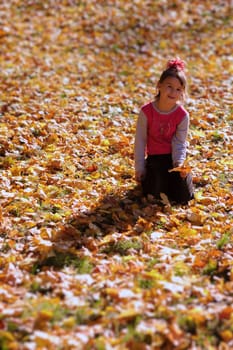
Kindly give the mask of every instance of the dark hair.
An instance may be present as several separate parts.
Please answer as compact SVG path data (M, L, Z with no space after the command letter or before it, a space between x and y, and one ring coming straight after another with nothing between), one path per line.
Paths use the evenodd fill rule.
M178 58L177 59L171 60L168 61L166 68L162 73L159 79L158 83L162 83L167 77L173 77L178 79L184 89L185 95L187 94L187 81L186 76L184 70L185 65L184 61L183 61ZM158 94L156 96L157 99L160 95L160 92L158 92Z

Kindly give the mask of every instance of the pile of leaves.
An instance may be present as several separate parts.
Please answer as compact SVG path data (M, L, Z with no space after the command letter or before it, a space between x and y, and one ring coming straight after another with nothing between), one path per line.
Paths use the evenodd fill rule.
M75 1L2 0L0 6L1 83L0 98L0 296L0 348L5 350L64 349L106 350L187 349L229 349L233 347L233 236L232 153L233 149L231 92L233 67L232 62L231 1L208 1L98 0ZM186 104L191 120L187 163L192 169L195 186L195 199L186 206L172 206L164 200L163 205L141 197L141 191L134 179L133 143L137 116L141 105L153 99L157 80L168 59L179 56L186 61L189 84L189 97Z

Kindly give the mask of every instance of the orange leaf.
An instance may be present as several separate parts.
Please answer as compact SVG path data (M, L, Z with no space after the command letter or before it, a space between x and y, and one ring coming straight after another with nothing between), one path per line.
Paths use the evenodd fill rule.
M169 173L174 172L179 172L183 175L185 176L189 174L191 172L192 168L190 166L186 166L182 165L183 166L176 167L172 169L171 169L168 171Z

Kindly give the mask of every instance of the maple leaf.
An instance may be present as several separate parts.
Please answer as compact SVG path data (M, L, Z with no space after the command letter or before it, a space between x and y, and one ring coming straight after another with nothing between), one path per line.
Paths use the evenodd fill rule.
M181 165L183 166L176 167L172 169L171 169L168 171L169 173L174 172L180 172L181 174L181 176L185 177L190 173L192 169L191 166L185 165Z

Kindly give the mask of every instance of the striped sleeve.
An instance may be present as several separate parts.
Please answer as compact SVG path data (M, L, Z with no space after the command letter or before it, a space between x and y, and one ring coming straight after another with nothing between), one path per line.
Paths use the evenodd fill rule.
M172 154L173 166L177 166L182 165L186 158L186 152L187 144L186 140L188 132L189 124L189 116L187 113L185 116L178 126L176 130L176 132L172 139Z
M147 119L143 111L140 111L140 113L137 121L134 148L134 149L135 171L143 173L145 169L145 156L147 140Z

